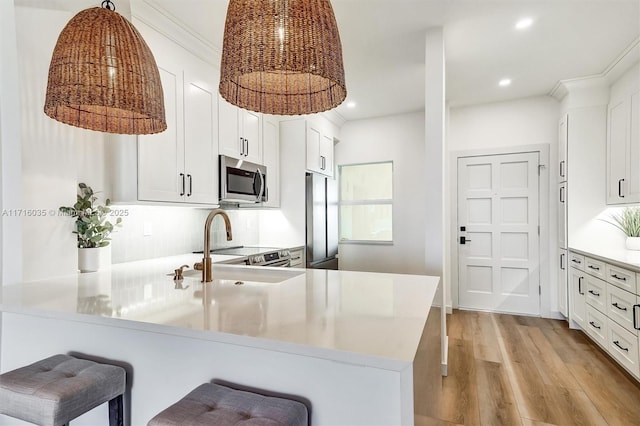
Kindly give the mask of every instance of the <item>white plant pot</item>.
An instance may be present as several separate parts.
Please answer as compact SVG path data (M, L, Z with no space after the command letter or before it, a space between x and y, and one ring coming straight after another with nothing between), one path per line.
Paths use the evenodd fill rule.
M93 272L110 267L111 263L111 249L110 245L105 247L95 248L78 248L78 268L82 273L87 272Z
M640 251L640 237L627 237L626 240L626 248L629 250L633 250Z

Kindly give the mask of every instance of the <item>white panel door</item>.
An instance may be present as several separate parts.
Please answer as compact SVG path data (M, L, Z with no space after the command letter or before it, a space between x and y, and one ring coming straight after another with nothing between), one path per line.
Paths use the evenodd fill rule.
M459 158L458 163L459 289L459 305L463 308L536 315L540 312L539 279L538 186L538 153L513 154Z

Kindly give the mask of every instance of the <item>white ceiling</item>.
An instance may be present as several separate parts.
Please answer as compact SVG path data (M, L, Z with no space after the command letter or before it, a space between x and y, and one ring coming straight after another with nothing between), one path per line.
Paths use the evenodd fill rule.
M444 33L446 64L446 96L450 105L458 106L549 94L558 81L603 73L640 36L640 0L332 0L342 42L348 95L347 99L357 102L357 108L349 109L343 104L336 111L348 120L421 110L424 105L424 48L425 30L442 25ZM227 0L143 0L167 11L192 32L214 46L221 47ZM518 31L514 28L516 21L524 17L533 17L534 23L528 30ZM498 87L497 82L504 77L512 78L512 85L507 88Z

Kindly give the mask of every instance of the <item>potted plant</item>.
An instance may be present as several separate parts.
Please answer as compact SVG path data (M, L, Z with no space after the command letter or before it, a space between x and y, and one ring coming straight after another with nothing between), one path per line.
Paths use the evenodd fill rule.
M78 187L77 202L71 207L59 207L60 212L71 217L75 217L75 229L73 233L77 234L78 260L78 265L81 272L91 272L96 271L110 262L110 235L117 226L121 226L122 218L118 217L113 224L107 218L111 212L109 199L106 199L104 205L95 204L98 199L92 188L84 183L79 183Z
M626 248L630 250L640 250L640 207L627 207L620 212L612 215L613 219L611 223L619 229L622 230L627 237L626 242Z

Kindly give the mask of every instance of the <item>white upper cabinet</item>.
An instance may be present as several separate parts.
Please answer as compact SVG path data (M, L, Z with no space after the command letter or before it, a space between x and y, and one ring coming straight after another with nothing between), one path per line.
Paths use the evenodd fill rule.
M309 171L333 177L334 161L334 152L333 135L318 122L310 120L306 122L306 167Z
M197 204L218 204L217 145L218 121L217 73L214 67L187 52L165 37L141 24L137 24L155 56L159 69L163 87L167 127L166 131L158 134L138 136L137 148L137 197L138 201L192 203Z
M637 65L616 83L612 88L611 100L608 108L607 163L607 203L612 204L640 203L640 94L638 86L640 70Z
M263 207L280 207L280 151L279 128L279 122L276 117L268 115L263 115L263 164L267 169L267 189L268 201L262 204Z
M262 114L239 108L229 103L219 95L219 153L221 154L259 164L262 164L263 158L262 129Z
M567 171L568 143L567 145L568 137L568 114L564 114L559 123L559 134L558 157L558 182L563 182L567 181Z

